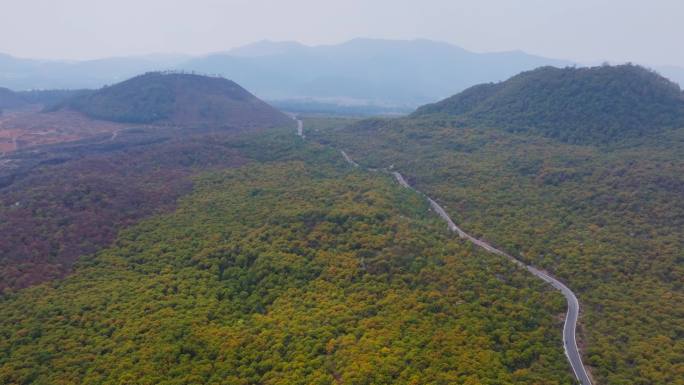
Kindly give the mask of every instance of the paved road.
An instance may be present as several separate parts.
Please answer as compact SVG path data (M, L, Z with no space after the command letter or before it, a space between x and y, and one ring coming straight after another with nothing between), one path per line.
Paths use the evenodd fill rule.
M289 115L292 119L296 121L297 125L297 135L302 138L305 138L305 136L303 132L303 123L300 119L299 120L295 114L289 114Z
M351 165L355 167L359 167L359 164L352 160L345 151L341 150L340 151L345 160Z
M547 273L540 270L531 265L527 265L510 255L492 246L486 242L469 235L456 225L446 212L438 203L428 196L425 196L432 208L447 224L449 229L478 246L490 252L504 257L516 264L527 269L530 272L539 278L550 284L564 295L568 304L563 331L563 342L565 353L576 377L582 385L591 385L591 381L582 362L581 356L576 341L576 329L579 311L579 303L577 297L568 287L558 280ZM395 171L392 174L401 186L414 190L400 173ZM349 163L353 162L346 153L344 153L345 159L349 158Z
M591 381L583 364L576 341L576 330L579 311L579 303L575 294L564 284L547 273L524 263L507 253L496 248L484 241L476 238L468 234L456 225L444 209L433 199L412 187L399 172L393 170L392 174L399 184L406 188L414 190L425 197L434 211L447 223L449 230L458 234L459 236L488 251L506 258L517 265L524 268L537 277L548 283L561 292L566 299L568 306L563 331L563 345L566 356L576 377L582 385L592 385ZM341 154L348 163L354 167L360 167L345 151L340 150ZM304 139L302 121L293 116L297 123L297 134Z
M448 214L438 203L428 196L414 189L399 172L395 171L392 174L399 184L404 187L411 189L425 196L433 210L447 223L449 230L455 232L461 237L490 252L505 257L517 265L526 269L532 274L548 283L561 292L566 299L568 306L563 331L563 344L565 353L568 360L576 377L582 385L591 385L591 381L582 362L581 356L576 341L576 332L579 310L579 303L577 297L568 287L558 280L547 273L523 262L483 241L468 234L455 224ZM358 168L358 164L352 160L346 152L342 151L342 154L347 162Z

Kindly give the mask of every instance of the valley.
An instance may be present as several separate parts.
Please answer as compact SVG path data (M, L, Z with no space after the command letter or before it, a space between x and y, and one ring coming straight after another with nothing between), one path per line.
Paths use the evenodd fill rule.
M684 36L683 1L338 0L320 1L165 0L157 1L20 0L2 2L0 20L0 385L684 385L684 54L678 37Z
M10 144L0 158L0 380L1 384L84 384L446 384L681 384L682 357L682 217L684 98L678 88L656 74L635 66L604 66L585 69L537 69L496 84L480 85L399 118L287 116L228 79L172 72L151 72L99 90L62 94L46 109L5 110L0 123ZM604 111L630 111L619 116Z

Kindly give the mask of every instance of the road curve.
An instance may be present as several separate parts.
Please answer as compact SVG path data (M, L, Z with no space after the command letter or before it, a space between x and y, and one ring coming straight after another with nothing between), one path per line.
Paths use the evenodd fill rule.
M582 362L576 340L576 331L579 312L579 302L574 292L561 282L549 274L519 260L507 253L496 248L484 241L471 236L456 225L444 209L433 199L412 187L398 171L390 172L395 179L402 187L410 189L424 196L432 208L447 224L450 231L457 233L459 237L467 240L487 251L506 258L517 265L528 270L532 274L546 282L562 293L568 304L563 331L563 343L565 354L576 377L581 385L592 385L590 378ZM345 161L356 168L361 167L345 151L340 150ZM292 117L297 123L297 135L304 139L303 128L303 122L293 115Z
M447 223L449 230L455 232L461 237L490 252L504 257L519 266L524 268L537 277L548 283L561 292L566 299L568 306L563 329L563 343L565 354L577 379L578 379L581 385L591 385L591 381L582 362L576 340L576 330L579 312L579 302L575 294L565 285L557 279L531 265L527 265L509 254L494 247L482 240L476 238L468 234L456 225L446 212L438 203L428 196L411 187L402 175L395 170L392 174L399 184L404 187L415 191L426 197L432 209ZM353 160L345 153L343 154L350 164ZM354 161L353 165L359 166Z

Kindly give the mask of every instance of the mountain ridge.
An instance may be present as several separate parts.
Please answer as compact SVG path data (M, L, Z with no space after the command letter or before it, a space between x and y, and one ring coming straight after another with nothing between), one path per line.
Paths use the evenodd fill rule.
M183 65L183 69L227 75L251 89L261 97L271 99L332 98L389 103L396 105L419 105L445 96L480 82L502 80L523 70L535 68L541 65L569 65L569 62L544 58L515 51L483 54L471 52L452 44L427 40L389 40L360 38L337 44L298 48L271 55L256 57L235 57L229 52L210 55L188 61Z
M340 43L309 46L297 42L264 40L226 50L197 56L169 54L106 58L81 61L38 60L14 58L7 55L0 55L0 85L16 90L80 88L96 88L119 82L144 72L166 70L182 70L219 75L230 78L244 86L262 99L284 101L321 101L325 103L336 100L341 104L357 104L415 108L420 105L444 98L477 84L504 80L520 72L548 65L559 67L577 64L570 61L543 57L516 50L500 52L474 52L449 43L424 39L400 40L358 38ZM654 68L680 84L684 84L684 70L671 66L654 66Z
M298 43L262 41L225 51L194 57L179 55L154 55L150 57L121 57L73 62L37 60L0 57L0 85L17 90L63 88L97 88L124 80L140 73L163 70L186 70L229 77L264 99L334 98L387 104L415 106L441 98L480 82L502 80L521 71L543 65L568 65L567 61L544 58L519 52L488 53L484 54L471 52L452 44L427 40L389 40L358 38L338 44L307 46Z

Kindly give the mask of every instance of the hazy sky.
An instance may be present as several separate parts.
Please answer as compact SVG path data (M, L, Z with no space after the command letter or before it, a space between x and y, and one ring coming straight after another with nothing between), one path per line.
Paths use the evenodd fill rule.
M0 52L23 57L79 59L121 55L167 52L196 54L224 50L258 40L296 40L310 45L336 43L356 37L370 37L400 39L426 38L449 42L474 51L520 50L550 57L583 61L632 61L648 64L672 64L684 66L684 0L338 0L0 0Z

